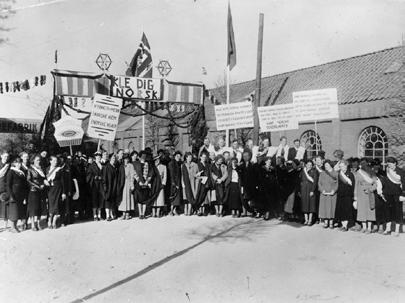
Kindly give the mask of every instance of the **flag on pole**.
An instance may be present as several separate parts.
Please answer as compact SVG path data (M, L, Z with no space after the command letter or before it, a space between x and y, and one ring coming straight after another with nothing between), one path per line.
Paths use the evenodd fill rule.
M234 33L232 19L231 11L230 7L230 3L228 1L228 10L227 31L228 42L227 47L228 45L227 54L227 65L229 66L229 70L233 70L232 69L236 64L236 50Z
M145 34L143 33L142 37L141 42L126 72L127 77L128 76L143 77L148 78L152 78L152 73L153 69L152 64L152 58L150 50L150 46Z
M57 64L58 62L58 50L55 50L54 59L54 63Z

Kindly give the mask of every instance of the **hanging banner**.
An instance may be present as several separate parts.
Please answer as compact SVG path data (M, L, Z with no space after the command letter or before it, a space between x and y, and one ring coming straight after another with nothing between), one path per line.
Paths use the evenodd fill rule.
M247 102L240 102L231 104L219 105L215 105L215 113L217 129L218 131L223 130L231 129L248 128L252 128L254 123L253 122L253 111L251 102L245 101Z
M293 92L293 103L295 107L296 111L296 116L299 122L308 121L314 121L332 119L339 118L338 107L337 92L337 88L331 88L329 89L315 90L301 91L297 92Z
M114 141L119 119L120 111L122 107L122 99L99 94L94 95L93 105L88 126L88 136L109 141Z
M294 129L298 129L298 120L296 119L296 115L295 108L294 104L279 104L281 105L266 106L262 107L258 107L259 124L262 132L270 132L288 130Z
M111 76L112 96L117 97L124 98L128 98L150 100L162 100L162 79L148 78L131 77L121 76Z

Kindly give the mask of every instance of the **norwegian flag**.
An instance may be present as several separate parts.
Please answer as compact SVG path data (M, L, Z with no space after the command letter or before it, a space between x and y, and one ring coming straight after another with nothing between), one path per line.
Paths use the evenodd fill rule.
M152 58L150 50L150 46L145 34L143 33L142 37L141 42L126 72L126 76L133 76L137 77L152 78L152 73L153 69L152 64Z

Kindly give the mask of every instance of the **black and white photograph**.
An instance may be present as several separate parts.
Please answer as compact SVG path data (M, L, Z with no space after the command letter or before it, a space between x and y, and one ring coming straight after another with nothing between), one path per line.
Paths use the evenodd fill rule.
M405 303L405 0L0 0L0 303L268 303L386 303Z

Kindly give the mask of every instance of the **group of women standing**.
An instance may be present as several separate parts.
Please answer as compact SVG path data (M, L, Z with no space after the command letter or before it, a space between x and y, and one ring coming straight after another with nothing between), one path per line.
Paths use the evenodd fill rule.
M254 146L248 145L243 149L238 146L237 142L227 149L223 146L217 150L206 141L197 154L176 152L172 155L160 149L155 157L149 148L140 152L124 153L123 149L113 154L97 152L88 159L80 154L73 157L63 157L36 155L31 158L24 152L10 163L8 152L2 152L0 162L0 216L11 221L11 231L18 232L17 221L21 220L21 228L25 229L29 218L33 231L41 229L40 218L47 215L49 228L56 228L59 217L65 222L76 210L86 208L95 222L104 219L109 221L119 218L126 220L138 215L140 220L149 217L160 217L165 213L176 215L183 213L187 216L214 214L219 217L229 214L235 217L250 215L267 220L273 217L289 220L299 220L309 226L321 222L325 228L339 228L343 231L357 228L365 233L379 232L387 235L394 231L395 236L399 234L403 216L402 203L404 199L405 174L397 165L395 158L386 158L387 166L385 172L380 162L366 159L347 161L343 159L343 151L334 152L335 161L325 160L320 154L313 159L308 159L298 142L294 142L295 155L305 155L298 160L290 148L288 152L275 152L271 157L263 150L269 146L256 150L256 158L252 158ZM73 201L80 201L78 209L71 206ZM283 144L280 150L287 150Z

